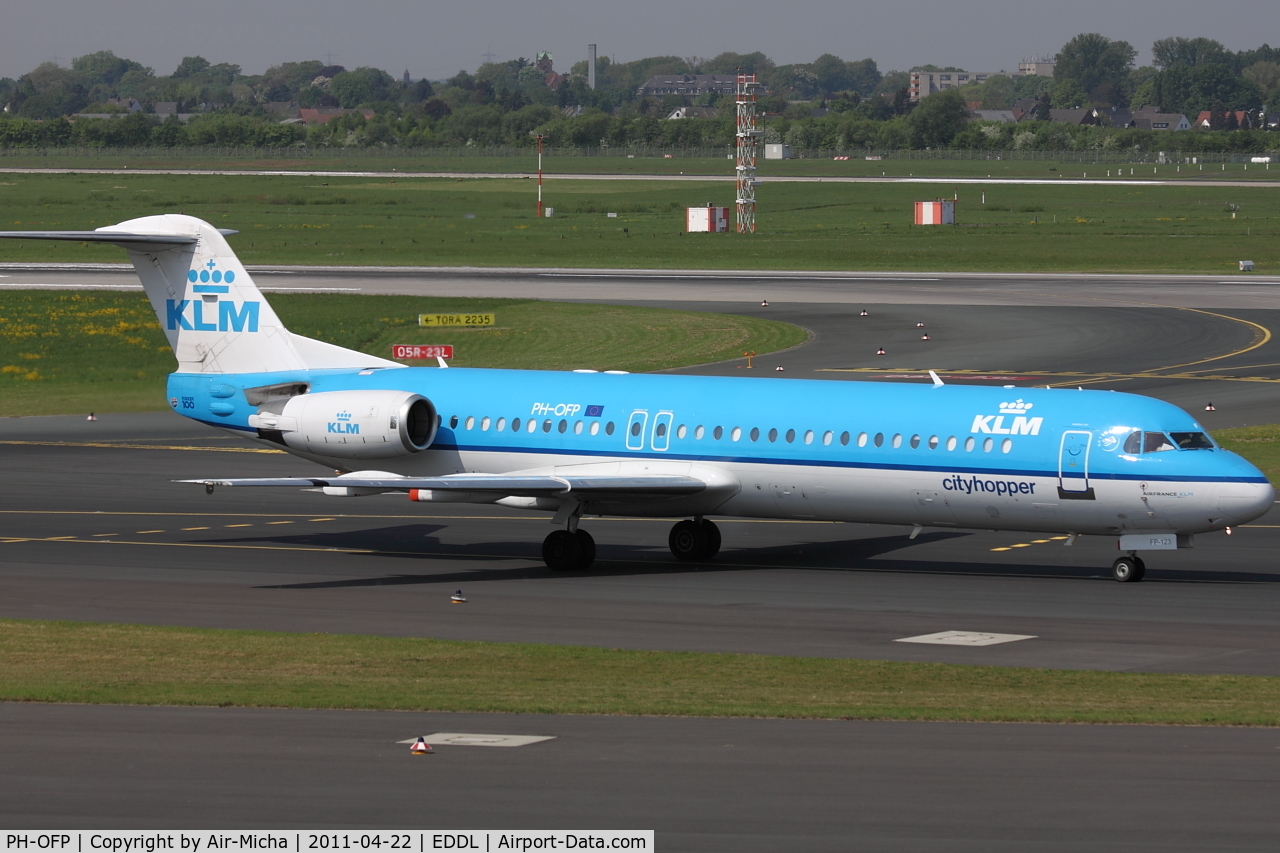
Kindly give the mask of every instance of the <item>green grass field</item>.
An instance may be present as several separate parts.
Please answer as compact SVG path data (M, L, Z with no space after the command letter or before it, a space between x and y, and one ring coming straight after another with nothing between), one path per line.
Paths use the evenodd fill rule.
M795 346L806 339L805 331L790 324L736 316L659 309L516 300L347 295L273 294L270 301L291 331L390 359L392 344L454 344L456 366L550 369L593 368L650 371L735 358L747 350L764 353ZM177 366L150 304L140 293L73 293L29 290L0 292L0 416L165 409L165 377ZM495 312L496 326L490 329L420 329L418 313Z
M195 149L152 150L142 153L131 150L93 152L49 150L35 153L14 148L0 153L0 168L115 169L243 169L266 170L495 173L535 173L538 161L535 152L500 156L433 152L429 150L378 152L351 150L294 152L286 155L253 153L215 154ZM924 150L911 157L889 154L885 159L869 161L859 154L846 161L823 158L757 161L760 176L894 176L1000 178L1104 176L1123 167L1125 177L1169 180L1280 180L1280 163L1274 171L1266 165L1235 163L1169 164L1088 162L1075 159L1004 159L998 154L979 154L980 159L941 159ZM546 174L691 175L733 176L734 164L727 150L723 156L688 156L676 151L670 160L662 156L591 156L548 153L542 166Z
M547 181L544 198L557 212L551 219L534 217L536 186L532 180L274 177L3 175L0 184L0 226L8 230L88 229L152 213L183 212L241 232L230 240L243 262L292 264L858 270L1233 273L1240 259L1254 260L1260 273L1280 272L1280 194L1269 188L1039 186L960 187L959 227L912 227L912 202L937 195L942 188L884 184L764 184L759 190L758 234L684 234L684 207L730 201L733 187L725 182ZM0 240L0 261L121 261L122 253L110 247ZM1240 208L1232 220L1229 204Z
M0 620L0 700L11 701L443 711L863 719L1280 726L1280 678L1097 672L745 655L614 650L584 647L57 622Z

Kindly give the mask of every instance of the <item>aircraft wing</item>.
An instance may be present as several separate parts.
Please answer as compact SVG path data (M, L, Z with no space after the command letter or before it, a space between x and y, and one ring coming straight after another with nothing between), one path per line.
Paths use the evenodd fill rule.
M646 475L642 476L574 475L556 476L454 475L438 477L412 477L342 475L331 477L303 477L181 480L176 482L203 484L208 488L219 486L259 486L399 491L421 490L473 494L493 499L505 497L571 497L583 501L676 497L696 494L707 489L707 483L695 477L680 475Z

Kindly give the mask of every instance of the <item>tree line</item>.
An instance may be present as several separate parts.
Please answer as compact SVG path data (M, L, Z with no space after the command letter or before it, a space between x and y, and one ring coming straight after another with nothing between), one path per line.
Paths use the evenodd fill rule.
M1266 46L1237 53L1210 39L1165 38L1153 43L1153 66L1135 67L1136 50L1129 44L1089 32L1069 40L1057 54L1054 77L991 77L983 83L944 91L912 104L907 95L908 71L880 72L873 59L849 61L828 53L807 64L778 65L762 53L724 53L712 58L661 56L620 63L599 57L596 90L587 86L585 60L553 78L528 58L489 63L440 81L414 80L369 67L350 69L313 60L282 63L259 75L245 75L238 66L188 56L167 76L106 50L75 58L68 69L46 62L16 80L0 78L0 147L385 147L532 146L539 135L550 145L595 148L730 147L735 137L731 95L644 97L638 90L650 77L662 74L756 73L768 90L759 102L767 141L846 151L949 147L986 149L1113 150L1261 151L1274 147L1274 135L1229 127L1238 110L1251 111L1253 127L1265 126L1266 106L1280 94L1280 50ZM1225 118L1215 124L1232 133L1176 133L1070 126L1044 121L1003 124L973 120L971 108L1006 109L1022 97L1048 107L1153 105L1194 118L1202 109ZM308 107L366 108L373 118L354 112L315 127L280 123L279 103ZM706 118L666 119L677 106L729 106ZM143 111L106 119L73 118L76 114L126 112L128 100L138 100ZM174 103L185 118L155 116L156 103Z

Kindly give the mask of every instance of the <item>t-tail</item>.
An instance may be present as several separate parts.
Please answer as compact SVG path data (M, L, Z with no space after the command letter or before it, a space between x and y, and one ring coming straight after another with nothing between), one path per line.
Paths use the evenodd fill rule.
M178 361L180 373L215 374L275 372L305 369L354 369L403 366L387 360L290 333L268 303L225 239L235 231L223 231L197 218L178 214L146 216L87 232L0 232L0 237L112 243L126 249Z

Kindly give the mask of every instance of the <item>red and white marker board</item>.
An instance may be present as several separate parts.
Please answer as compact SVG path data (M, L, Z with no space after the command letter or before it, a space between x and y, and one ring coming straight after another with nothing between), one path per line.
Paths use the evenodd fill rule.
M955 204L954 200L939 199L932 201L915 201L915 225L946 224L954 224L954 214Z
M728 231L729 207L711 207L693 207L687 208L687 232L708 232L723 233Z
M426 360L439 358L452 359L454 355L454 349L452 345L393 345L392 349L393 359L402 360Z

